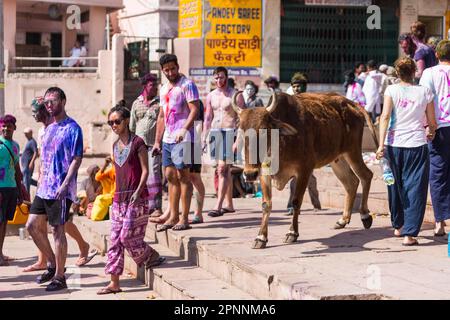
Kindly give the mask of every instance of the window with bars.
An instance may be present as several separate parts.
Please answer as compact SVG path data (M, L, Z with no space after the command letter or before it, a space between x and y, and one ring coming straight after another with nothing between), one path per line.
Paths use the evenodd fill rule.
M392 65L398 55L398 46L397 42L399 26L398 10L400 1L372 1L381 7L381 30L368 30L366 23L370 15L365 7L348 7L306 6L303 1L282 0L283 7L281 19L280 66L280 76L282 82L289 82L292 75L298 71L306 73L310 83L343 83L343 75L345 71L353 68L355 63L359 61L366 62L372 59L380 63L385 63Z

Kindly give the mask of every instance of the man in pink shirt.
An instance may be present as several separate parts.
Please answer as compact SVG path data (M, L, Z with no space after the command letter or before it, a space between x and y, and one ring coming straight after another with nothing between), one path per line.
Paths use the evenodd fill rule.
M160 97L161 109L158 116L155 142L152 154L155 155L162 152L162 163L169 186L170 217L165 223L158 227L157 231L163 231L171 228L174 230L185 230L190 228L188 218L191 198L190 185L190 169L193 163L193 150L192 146L193 136L193 128L194 122L197 117L199 106L199 97L198 90L195 84L180 73L177 58L174 54L165 54L160 59L161 68L164 74L169 81L160 89ZM180 220L179 213L179 204L181 198L183 212Z

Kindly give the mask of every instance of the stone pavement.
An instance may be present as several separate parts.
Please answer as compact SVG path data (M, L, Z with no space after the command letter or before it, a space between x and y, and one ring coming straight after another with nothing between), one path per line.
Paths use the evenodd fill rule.
M69 250L69 257L67 263L67 269L66 276L69 289L56 292L46 292L45 287L47 283L40 285L35 283L36 277L43 272L41 271L26 273L21 272L23 268L36 261L36 248L32 240L22 240L17 236L9 236L5 238L4 253L15 258L15 261L10 262L10 266L0 267L0 299L33 299L56 300L131 300L160 299L156 293L150 290L140 281L135 279L133 275L125 272L121 282L123 293L98 296L96 292L108 283L108 278L104 273L104 266L106 261L106 257L99 254L92 259L90 263L80 268L75 266L75 262L78 256L79 251L75 241L68 236ZM50 239L53 237L49 234Z
M389 217L383 214L376 215L371 230L364 230L358 214L354 214L350 225L342 230L334 230L333 225L341 214L339 210L331 209L314 212L309 204L305 204L300 219L300 237L297 243L288 246L282 242L290 224L290 217L285 216L286 199L279 195L274 200L274 209L270 219L268 248L260 250L250 249L258 230L260 221L260 199L238 199L235 206L239 211L216 218L210 218L205 214L205 222L185 231L155 232L155 224L149 224L146 239L159 251L168 257L167 263L147 273L140 270L128 259L125 264L164 299L388 299L450 299L450 273L446 239L433 239L432 225L425 224L419 237L420 246L407 247L401 246L402 238L394 238ZM89 231L92 240L99 248L106 250L109 236L107 231L109 222L94 222L81 217L75 220L81 230ZM207 198L205 208L212 208L215 198Z
M432 224L424 224L419 237L420 246L406 247L401 245L402 239L393 237L387 205L385 186L376 173L368 205L375 217L371 230L364 230L358 213L353 214L351 224L342 230L334 230L333 226L341 214L341 209L328 209L314 213L306 194L299 222L299 239L297 243L289 245L282 243L292 218L285 216L288 190L274 191L273 212L270 219L268 247L262 250L250 249L261 222L261 199L235 199L236 212L216 218L207 217L206 211L213 207L216 199L208 196L205 201L205 222L185 231L171 231L157 233L153 223L147 226L146 240L168 260L166 264L147 272L137 267L131 259L126 256L125 265L130 274L122 283L125 293L98 297L95 292L108 281L103 271L105 257L98 256L88 265L80 269L68 268L69 280L76 283L78 272L81 278L81 290L76 288L61 293L49 294L33 282L38 273L24 274L19 271L34 260L35 248L32 240L20 240L16 237L7 237L5 243L5 253L19 258L11 266L0 268L0 298L65 299L211 299L225 300L272 299L450 299L450 272L446 238L434 238ZM343 191L330 170L326 168L316 171L321 199L324 207L342 208L343 204ZM75 217L75 221L86 239L103 253L107 252L109 237L109 221L94 222L83 217ZM78 254L75 244L70 240L68 265L73 264ZM211 193L212 182L205 179L207 192ZM427 209L428 216L433 215L430 204Z

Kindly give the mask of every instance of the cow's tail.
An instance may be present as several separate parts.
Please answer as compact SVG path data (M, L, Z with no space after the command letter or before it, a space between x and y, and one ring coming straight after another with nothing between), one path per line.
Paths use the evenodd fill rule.
M378 149L379 145L379 142L376 134L376 130L371 118L369 114L363 107L360 108L363 113L363 114L368 126L377 149Z

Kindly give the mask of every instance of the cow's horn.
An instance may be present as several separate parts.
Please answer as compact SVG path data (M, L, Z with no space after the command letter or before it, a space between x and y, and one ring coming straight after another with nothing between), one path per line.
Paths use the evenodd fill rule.
M266 111L269 113L271 113L275 111L277 106L277 96L275 92L273 92L271 97L271 101L270 105L266 107Z
M232 107L237 114L240 115L242 111L242 109L238 106L236 102L237 96L241 93L243 92L241 91L237 91L233 94L232 99Z

